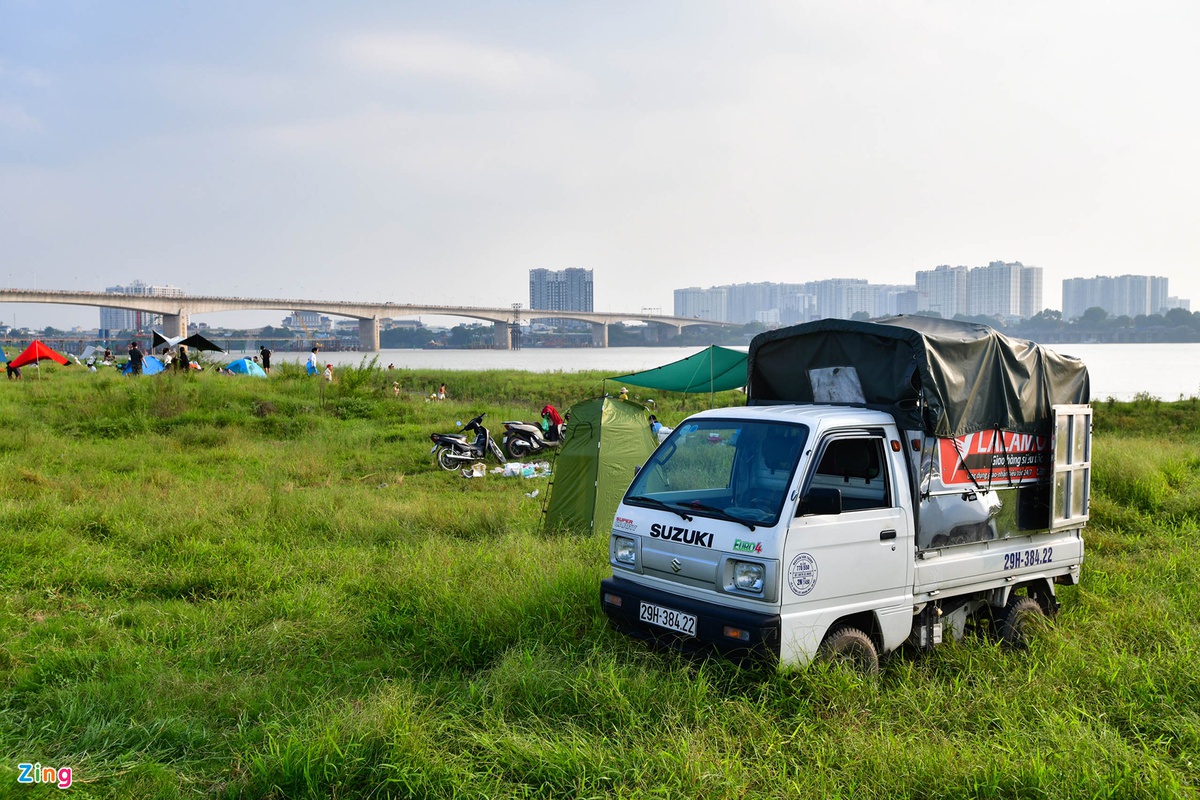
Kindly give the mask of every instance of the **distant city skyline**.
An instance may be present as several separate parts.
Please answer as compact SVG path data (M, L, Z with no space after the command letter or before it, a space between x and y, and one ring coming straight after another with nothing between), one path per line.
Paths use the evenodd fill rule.
M793 324L826 316L848 318L860 312L875 316L933 311L949 318L956 315L1027 318L1045 309L1060 310L1044 301L1040 268L1019 263L991 262L985 267L939 265L929 270L917 270L913 284L874 284L862 278L837 278L799 283L753 282L675 289L671 315L743 324L756 321L771 325ZM1062 283L1061 302L1065 321L1076 319L1090 307L1100 307L1112 316L1162 313L1171 308L1190 310L1190 299L1170 295L1170 279L1162 276L1124 275L1065 279ZM594 270L579 268L529 269L529 309L593 311ZM307 325L311 330L328 329L339 321L308 312L280 317L277 311L231 312L197 315L194 322L217 327L248 328ZM208 291L192 293L170 284L152 285L136 278L126 284L106 287L104 292L172 296L192 294L213 295ZM98 330L136 329L136 311L86 307L92 315L99 311ZM22 328L93 329L89 323L31 325L0 318L0 325ZM76 307L47 304L46 308L67 313ZM455 318L433 321L435 325L456 325ZM635 312L647 306L599 310ZM974 292L967 289L971 273L976 273ZM238 322L234 318L256 317L254 323ZM37 305L9 303L8 308ZM153 320L142 325L145 329L155 324Z
M794 324L826 317L850 318L859 313L871 317L932 312L944 317L995 317L1007 322L1029 318L1051 307L1043 302L1042 270L1035 266L995 261L980 267L940 265L930 270L917 271L912 285L872 284L861 278L839 278L800 283L755 282L675 289L674 315L735 323ZM1158 315L1172 308L1191 309L1189 300L1170 296L1168 278L1126 275L1115 279L1103 276L1064 280L1062 293L1065 321L1076 319L1092 306L1102 308L1112 316Z

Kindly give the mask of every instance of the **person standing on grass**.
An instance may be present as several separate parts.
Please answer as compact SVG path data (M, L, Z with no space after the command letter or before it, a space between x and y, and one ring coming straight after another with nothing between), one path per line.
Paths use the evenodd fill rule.
M306 367L308 375L314 375L318 373L317 357L318 347L314 346L311 351L307 361Z
M176 361L176 368L180 371L187 373L190 369L190 359L186 345L181 344L179 347L178 357Z
M324 371L324 378L328 383L333 381L333 364L327 364Z
M447 396L445 383L444 382L440 384L437 395L437 399L441 401L446 400Z
M128 350L128 354L131 367L131 373L134 375L141 375L143 371L144 354L135 340L130 343Z
M264 345L260 348L261 365L265 373L269 375L271 370L271 366L270 362L272 351Z

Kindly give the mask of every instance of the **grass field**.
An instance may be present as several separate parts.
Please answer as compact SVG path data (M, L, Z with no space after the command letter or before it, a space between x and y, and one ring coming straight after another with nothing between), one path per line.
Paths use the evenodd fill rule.
M888 661L877 680L823 668L781 673L653 651L610 631L598 606L598 582L608 574L606 537L541 532L545 481L497 477L468 481L433 465L427 436L483 411L495 435L503 419L534 419L544 401L564 408L601 390L600 374L384 372L367 362L328 385L285 365L267 381L208 374L131 379L51 366L0 387L0 797L50 796L57 788L17 784L19 762L71 769L73 797L449 797L1148 798L1193 796L1200 784L1200 412L1194 403L1097 403L1093 507L1082 584L1061 590L1062 613L1027 652L1012 653L979 638ZM659 418L672 425L709 398L656 395ZM424 400L443 379L452 398L443 404Z

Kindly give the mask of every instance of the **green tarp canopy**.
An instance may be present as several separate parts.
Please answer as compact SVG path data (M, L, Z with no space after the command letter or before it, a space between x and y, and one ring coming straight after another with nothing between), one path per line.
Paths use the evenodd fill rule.
M985 325L905 314L870 322L827 319L761 333L750 344L747 389L749 404L830 402L820 386L853 383L855 392L861 391L860 403L892 413L904 428L940 437L955 437L983 430L998 430L1044 435L1052 417L1053 404L1086 404L1089 400L1089 378L1084 362L1028 341L1008 337Z
M737 389L747 384L747 353L713 345L700 352L669 364L632 374L614 377L613 381L666 391L689 393L711 393Z
M639 404L610 397L604 397L577 403L568 410L569 417L562 446L554 462L553 477L545 510L547 527L551 529L564 528L609 531L621 499L634 478L635 470L644 464L657 446L657 438L650 429L647 410Z

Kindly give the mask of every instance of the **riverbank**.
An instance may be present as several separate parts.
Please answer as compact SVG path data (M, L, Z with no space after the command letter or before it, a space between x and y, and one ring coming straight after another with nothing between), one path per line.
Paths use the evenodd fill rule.
M0 524L0 780L15 786L19 762L71 768L75 791L98 797L508 797L767 796L960 797L967 796L1184 797L1200 784L1200 703L1193 678L1200 668L1200 568L1193 544L1200 518L1200 414L1195 403L1096 403L1093 516L1081 586L1061 589L1062 613L1025 654L978 639L888 661L878 681L822 669L783 674L655 652L610 631L597 602L598 581L607 574L607 537L541 533L545 480L495 477L467 481L432 464L428 435L483 411L495 434L503 419L532 418L545 401L562 408L599 390L604 373L380 371L341 367L332 386L285 365L268 381L208 374L136 379L57 368L1 386ZM709 398L658 395L658 416L671 425ZM428 388L445 376L450 400L427 401Z

